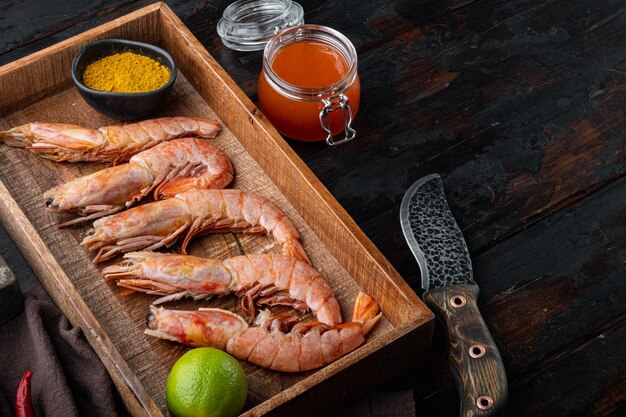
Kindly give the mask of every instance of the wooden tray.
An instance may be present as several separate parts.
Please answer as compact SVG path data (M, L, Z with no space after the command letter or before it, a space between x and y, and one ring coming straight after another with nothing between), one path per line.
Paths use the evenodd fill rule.
M313 263L333 285L344 317L350 317L355 296L360 289L373 296L380 304L385 317L369 336L365 345L336 362L317 371L292 375L265 370L243 362L249 381L249 397L243 415L318 415L327 413L340 403L415 366L426 354L432 335L432 314L253 104L168 7L162 3L156 3L0 68L0 130L34 121L67 122L95 128L120 123L99 114L87 106L71 84L70 65L73 57L84 44L102 38L124 38L160 45L174 56L180 70L172 96L160 115L189 115L219 118L225 127L215 142L232 158L236 173L234 187L256 192L271 199L289 215L303 236L303 244ZM0 145L0 218L52 297L74 325L80 326L109 371L126 405L134 415L167 416L164 387L171 365L187 348L143 335L145 320L152 297L141 294L123 296L119 288L101 281L99 270L79 244L88 227L57 229L58 217L45 211L42 196L44 191L59 183L102 168L100 164L69 164L47 161L23 150ZM276 244L268 237L225 234L195 240L191 247L192 254L222 258L246 253L277 252ZM234 296L200 304L239 310ZM197 308L199 303L179 302L170 307Z

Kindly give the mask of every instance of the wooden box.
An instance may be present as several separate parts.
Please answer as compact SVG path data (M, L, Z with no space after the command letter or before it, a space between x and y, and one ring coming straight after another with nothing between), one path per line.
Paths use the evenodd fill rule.
M184 115L217 118L223 123L223 131L215 141L232 159L237 174L233 187L256 192L269 198L285 211L294 222L303 236L303 244L313 263L331 283L339 300L344 318L350 317L355 296L361 289L380 303L384 316L363 346L332 364L314 372L283 374L243 363L249 380L249 398L242 415L320 415L329 413L341 403L412 368L425 357L431 342L433 322L432 314L254 105L168 7L162 3L156 3L0 68L0 130L35 121L72 123L94 128L119 122L102 116L86 105L71 83L70 66L74 56L85 43L104 38L123 38L156 44L169 51L177 62L179 74L171 97L159 116ZM80 326L110 373L125 403L134 415L168 415L165 400L165 381L173 363L187 348L144 335L145 319L152 297L143 294L123 295L119 288L103 281L90 256L79 244L89 227L57 229L58 216L45 211L42 193L55 185L102 168L101 164L86 163L78 164L56 163L40 158L26 150L0 145L0 218L47 290L74 325ZM224 234L199 239L190 246L192 254L222 258L239 254L277 251L274 241L264 236ZM233 296L208 302L178 302L181 308L216 306L236 310L239 306Z

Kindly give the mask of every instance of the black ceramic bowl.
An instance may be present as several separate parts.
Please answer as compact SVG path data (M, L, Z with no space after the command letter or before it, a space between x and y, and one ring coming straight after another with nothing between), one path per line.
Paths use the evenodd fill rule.
M175 63L171 55L166 51L153 45L128 40L116 39L106 39L91 43L84 47L75 57L72 64L72 78L81 95L89 105L102 114L118 119L127 120L135 120L147 117L158 110L170 92L176 77L177 71ZM93 62L108 55L127 51L142 54L155 60L169 69L171 74L170 79L163 87L149 92L133 93L107 92L91 89L83 84L83 74L86 67Z

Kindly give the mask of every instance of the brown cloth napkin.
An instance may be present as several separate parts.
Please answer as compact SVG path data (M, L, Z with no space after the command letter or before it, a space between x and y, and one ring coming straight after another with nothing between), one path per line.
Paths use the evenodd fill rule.
M33 372L31 388L33 406L37 417L126 416L127 414L104 366L89 345L80 329L72 326L64 315L52 304L29 297L24 300L25 308L22 314L7 322L0 325L0 393L0 416L14 416L15 393L24 372L28 370Z

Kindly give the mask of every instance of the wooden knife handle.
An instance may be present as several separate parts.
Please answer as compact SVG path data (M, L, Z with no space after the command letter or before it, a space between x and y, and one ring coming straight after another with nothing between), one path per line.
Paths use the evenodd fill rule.
M486 325L477 307L479 289L476 285L462 284L435 289L425 294L424 299L447 328L450 346L450 366L457 383L461 402L460 415L464 417L487 417L503 415L508 395L507 379L500 354Z

